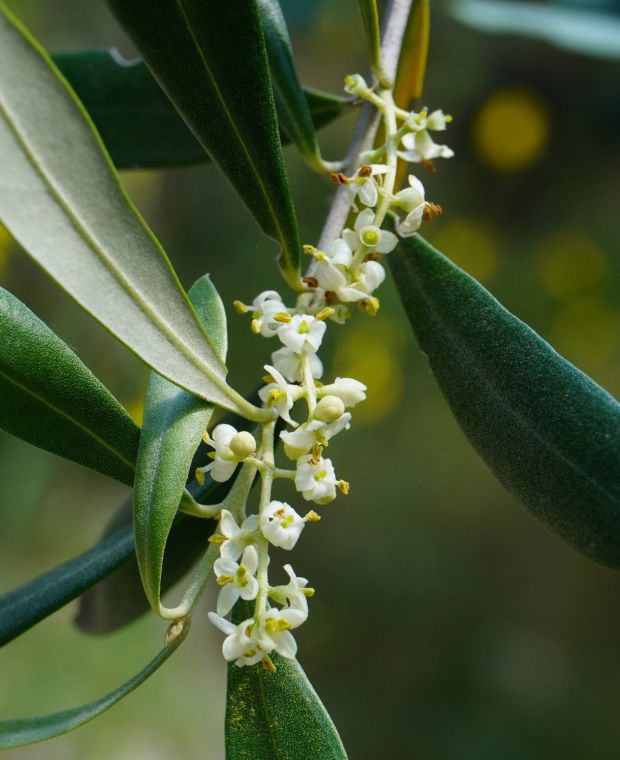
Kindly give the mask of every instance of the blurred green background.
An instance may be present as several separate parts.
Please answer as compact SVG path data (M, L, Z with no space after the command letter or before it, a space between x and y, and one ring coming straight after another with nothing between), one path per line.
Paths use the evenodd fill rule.
M579 558L534 523L494 480L458 430L410 333L391 283L385 284L378 318L356 317L345 331L332 326L325 351L326 375L351 375L368 383L368 400L355 411L353 429L329 447L340 477L351 481L351 494L323 509L324 521L306 531L291 561L317 590L308 624L298 631L300 661L331 712L352 760L384 758L543 759L559 757L595 760L616 757L620 750L620 575ZM434 1L431 48L424 103L455 115L446 138L458 155L424 178L430 199L443 205L444 216L423 227L425 236L488 287L509 308L615 395L620 395L620 223L620 62L614 59L580 55L525 37L484 34L453 19L450 3ZM211 588L185 645L154 678L103 717L63 738L8 753L16 759L222 759L225 667L220 655L221 635L205 621L215 595ZM198 167L162 172L126 172L122 180L166 248L186 287L208 270L227 304L279 285L273 249L214 167ZM124 486L0 433L0 593L91 546L126 493ZM107 692L144 664L160 645L165 627L150 615L120 632L98 638L82 635L71 626L72 605L0 651L0 716L9 717L69 707ZM0 284L16 294L53 328L139 419L147 370L62 294L0 230ZM303 82L338 93L344 74L365 70L363 35L354 0L289 0L284 5ZM132 50L102 2L89 0L10 0L9 5L51 52L112 45L129 55ZM309 173L291 149L286 150L304 241L316 243L332 189L326 181ZM231 382L244 392L252 389L272 346L249 333L247 322L229 309ZM326 158L342 156L354 123L349 116L321 134Z

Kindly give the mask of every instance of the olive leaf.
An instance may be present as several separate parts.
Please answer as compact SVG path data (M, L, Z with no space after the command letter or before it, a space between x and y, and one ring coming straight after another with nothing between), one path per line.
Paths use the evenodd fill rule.
M23 304L9 292L0 287L0 428L30 443L89 467L129 485L133 483L135 462L138 446L139 430L122 406L80 360L73 351Z
M607 392L560 355L524 323L505 309L492 295L419 236L402 240L389 259L405 311L442 391L466 436L503 485L547 528L587 558L620 569L620 404Z
M137 168L157 168L206 162L211 159L152 76L144 63L138 59L124 60L115 49L94 49L82 51L61 53L53 56L54 62L75 91L90 115L116 167L120 169ZM287 99L277 104L282 144L288 144L298 131L297 146L306 149L312 144L314 130L322 128L348 112L353 104L353 100L303 87L301 96L306 106L299 105L292 117L287 115L290 110ZM295 84L291 82L292 98L296 97ZM306 121L306 111L311 119L310 126ZM289 121L296 117L298 125Z
M296 217L282 154L265 43L256 1L206 3L201 0L160 0L155 4L147 0L108 0L109 5L138 48L150 70L204 148L228 178L265 233L280 243L279 264L285 279L296 290L301 289L300 266L301 248Z
M172 626L163 649L138 673L122 685L103 697L82 706L50 714L25 718L0 721L0 749L8 749L46 740L66 733L97 717L122 699L143 683L164 664L164 663L186 638L190 624L186 621Z
M86 111L48 57L16 19L0 3L0 155L3 161L0 176L0 220L31 256L89 312L130 349L161 374L199 396L235 412L246 404L225 382L226 368L199 322L167 256L122 189L112 165Z

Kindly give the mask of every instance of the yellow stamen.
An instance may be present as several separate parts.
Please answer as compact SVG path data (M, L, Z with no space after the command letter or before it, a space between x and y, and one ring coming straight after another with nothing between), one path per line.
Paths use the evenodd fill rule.
M276 667L271 659L267 654L261 660L263 667L266 671L272 672L276 672Z
M195 473L195 477L200 486L204 486L205 480L205 475L204 471L200 468L196 468Z
M221 534L216 533L214 534L208 538L208 542L212 544L220 545L222 544L227 540L226 537Z
M260 334L261 329L261 325L260 321L256 319L252 319L251 324L251 331L255 334Z
M317 514L313 509L306 514L304 519L308 522L317 522L321 520L321 516Z
M290 314L289 314L285 312L282 312L275 315L274 315L273 319L278 322L281 323L290 323L292 318L291 318Z
M234 582L234 580L233 576L226 575L222 575L217 577L217 584L221 586Z
M335 309L331 307L325 307L319 311L316 315L316 319L323 321L328 319L335 313Z
M233 300L233 306L235 310L238 314L244 314L248 312L249 308L248 306L239 300L235 300L234 302Z
M338 481L337 485L339 489L344 495L348 495L350 489L350 485L347 481L341 480L339 481Z

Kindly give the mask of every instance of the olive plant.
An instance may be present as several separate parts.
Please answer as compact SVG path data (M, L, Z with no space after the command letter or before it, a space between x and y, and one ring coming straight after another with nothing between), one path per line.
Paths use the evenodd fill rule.
M0 721L0 747L13 747L57 736L97 716L147 679L187 637L196 605L211 575L220 589L210 620L224 634L222 652L228 664L226 743L228 758L343 758L347 755L332 721L296 660L295 630L307 621L315 589L286 562L287 584L271 585L270 548L292 551L306 529L320 531L324 504L356 495L328 454L331 439L348 430L367 389L356 377L326 377L319 351L326 330L346 330L350 319L381 318L378 293L389 264L407 316L448 404L469 440L502 483L544 525L587 558L620 568L620 407L610 395L562 357L482 287L421 238L419 229L443 211L436 199L427 199L421 176L455 154L437 133L449 133L450 115L420 106L428 40L428 0L391 0L380 23L376 0L359 0L372 75L346 74L343 97L305 89L299 84L285 22L277 0L210 1L206 0L107 0L143 58L128 63L109 50L49 56L0 2L0 219L19 244L76 302L151 368L141 431L114 397L61 339L8 291L0 291L0 426L7 432L133 487L133 517L125 504L98 545L0 598L0 641L4 645L73 599L81 597L78 625L91 632L118 629L150 608L167 624L163 648L145 668L113 692L87 705L43 716ZM186 293L162 247L119 184L117 168L174 166L208 159L217 164L267 236L277 242L281 281L263 293L239 292L233 307L269 345L253 397L246 398L227 382L228 331L223 303L207 274ZM282 154L286 142L294 143L310 170L325 174L337 187L320 241L302 241ZM358 125L344 161L325 161L318 143L317 129L353 108L359 108ZM162 603L162 593L193 569L181 603L171 608ZM216 408L226 416L212 425ZM248 498L256 486L258 508Z

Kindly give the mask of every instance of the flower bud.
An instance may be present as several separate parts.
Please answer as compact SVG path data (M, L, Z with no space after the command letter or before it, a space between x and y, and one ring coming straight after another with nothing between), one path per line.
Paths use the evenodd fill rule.
M229 447L236 460L242 460L254 454L256 450L256 441L252 434L246 431L242 431L234 435L230 442Z
M323 422L328 423L334 422L344 414L345 408L343 401L335 395L325 395L318 403L314 411L314 418Z
M363 77L357 73L353 75L349 75L345 77L345 84L344 88L347 93L354 95L361 95L367 91L368 91L368 86Z

